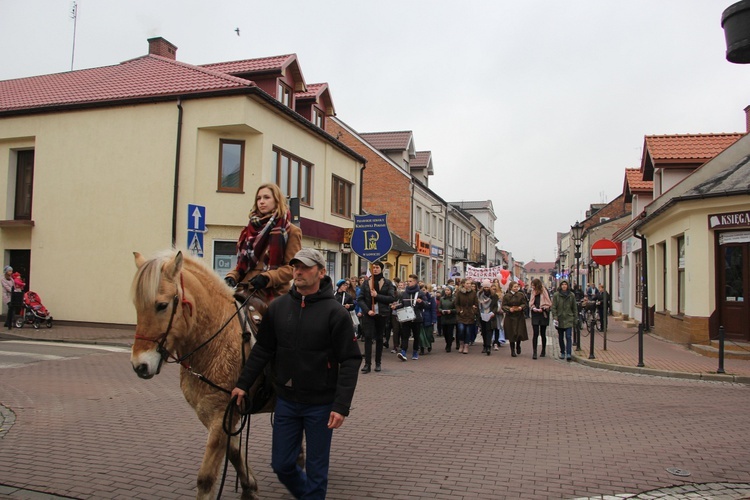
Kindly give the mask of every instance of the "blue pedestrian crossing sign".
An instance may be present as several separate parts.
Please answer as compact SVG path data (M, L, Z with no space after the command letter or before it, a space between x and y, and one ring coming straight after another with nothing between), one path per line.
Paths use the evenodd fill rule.
M206 224L206 207L192 204L188 204L187 225L187 229L193 231L198 231L205 232Z
M191 254L198 257L203 257L204 253L204 241L203 237L206 230L206 207L192 204L188 204L187 219L187 247Z
M188 249L192 255L199 257L203 257L204 254L203 249L203 238L204 234L202 232L194 231L188 231L188 235L187 239L188 245Z

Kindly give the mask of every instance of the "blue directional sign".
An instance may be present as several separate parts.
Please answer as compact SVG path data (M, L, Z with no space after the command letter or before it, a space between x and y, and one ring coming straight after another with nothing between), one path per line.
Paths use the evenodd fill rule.
M188 205L187 224L187 229L193 231L198 231L205 232L206 224L206 207L197 205L190 204Z
M354 215L355 222L351 238L351 247L353 252L368 261L373 262L388 254L391 248L393 243L390 232L387 225L387 214L370 214L366 215Z
M189 230L187 233L187 247L190 252L194 255L198 257L203 257L204 254L203 249L203 232Z

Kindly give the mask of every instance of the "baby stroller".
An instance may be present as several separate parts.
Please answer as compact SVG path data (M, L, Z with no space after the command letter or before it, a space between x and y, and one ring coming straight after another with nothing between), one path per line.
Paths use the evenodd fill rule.
M23 311L15 319L15 328L22 328L25 323L32 324L35 329L38 329L42 323L45 323L47 328L51 328L53 319L48 309L42 304L41 299L37 293L32 291L29 291L24 294L23 301Z

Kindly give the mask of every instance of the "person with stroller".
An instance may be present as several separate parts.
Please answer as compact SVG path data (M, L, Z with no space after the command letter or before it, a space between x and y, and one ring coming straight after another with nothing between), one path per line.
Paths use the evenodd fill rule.
M13 308L11 304L12 295L15 290L15 284L13 278L13 268L10 266L5 266L3 272L4 272L2 280L2 296L3 304L7 305L7 311L6 320L4 326L9 330L13 328L14 312Z

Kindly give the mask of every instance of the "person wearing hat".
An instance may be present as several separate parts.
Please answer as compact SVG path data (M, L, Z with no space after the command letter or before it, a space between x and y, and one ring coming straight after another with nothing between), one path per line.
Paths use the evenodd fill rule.
M578 316L577 303L575 295L569 288L569 284L567 280L562 280L557 291L553 294L550 314L557 330L560 348L560 359L566 359L572 362L572 330Z
M382 275L384 264L378 260L371 264L371 275L361 285L357 301L362 314L361 319L365 348L363 373L369 373L371 369L373 340L375 344L375 372L381 371L381 367L384 335L387 323L391 314L390 304L396 301L396 289L392 282Z
M237 243L237 266L227 274L224 281L233 288L239 284L263 292L267 301L284 294L289 290L292 272L290 260L301 248L301 230L291 222L291 214L287 206L285 197L275 183L262 184L257 190L254 204L249 215L248 225L242 230Z
M13 278L13 268L10 266L5 266L3 270L2 285L2 296L3 304L7 305L7 312L4 326L8 329L12 329L13 325L14 313L11 303L12 294L15 290L15 286Z
M272 435L272 468L280 481L295 498L325 498L327 489L330 451L333 431L341 427L349 413L357 381L362 355L353 334L351 317L334 297L332 280L326 274L326 263L322 254L315 249L303 248L289 261L293 271L293 284L289 292L271 301L260 323L257 338L232 394L237 400L237 405L242 406L245 397L268 363L273 362L273 386L277 396ZM296 462L301 450L303 434L306 440L306 462L304 471Z

